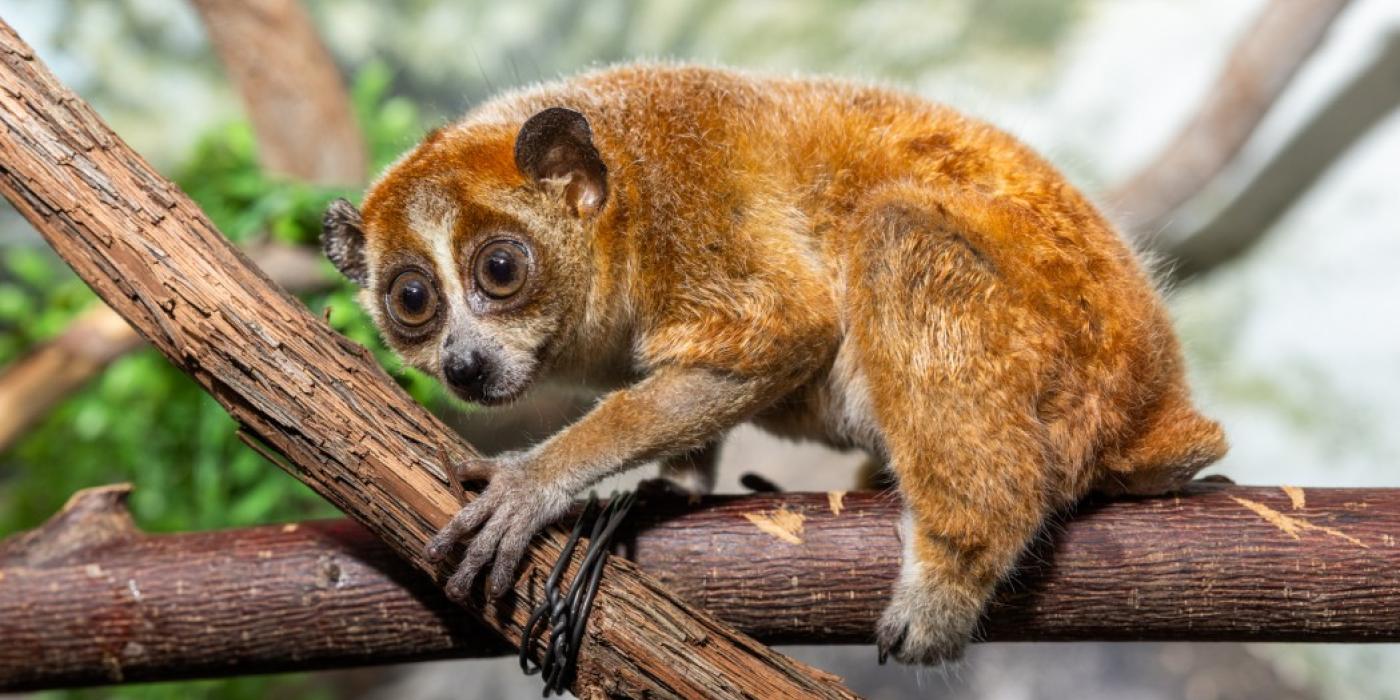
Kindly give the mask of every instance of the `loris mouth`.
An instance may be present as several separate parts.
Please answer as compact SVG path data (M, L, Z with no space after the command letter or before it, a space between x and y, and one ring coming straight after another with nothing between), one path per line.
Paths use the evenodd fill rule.
M525 394L532 382L526 381L518 381L502 387L503 382L496 383L474 390L457 386L447 383L447 385L457 397L464 401L486 407L498 407L512 403Z
M462 392L457 392L460 398L485 407L498 407L512 403L518 399L525 393L525 389L523 388L508 392L487 392L480 396L470 397L463 396Z

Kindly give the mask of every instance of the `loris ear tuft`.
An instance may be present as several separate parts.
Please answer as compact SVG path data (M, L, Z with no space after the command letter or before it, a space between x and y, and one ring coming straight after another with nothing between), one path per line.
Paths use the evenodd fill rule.
M592 142L592 133L587 119L580 112L560 107L552 107L535 114L524 123L518 134L514 151L516 165L523 174L539 185L561 187L567 204L577 217L587 217L601 210L607 196L607 169Z
M339 197L329 205L323 217L323 229L321 239L322 249L330 261L348 278L361 288L368 284L368 269L364 251L364 237L361 213L348 201Z

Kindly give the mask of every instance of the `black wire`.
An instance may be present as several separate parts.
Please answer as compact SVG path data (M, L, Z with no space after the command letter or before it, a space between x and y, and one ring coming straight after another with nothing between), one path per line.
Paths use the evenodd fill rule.
M597 592L613 535L635 501L635 492L626 492L620 495L615 491L609 498L607 506L600 510L596 493L591 494L545 583L543 599L533 612L524 627L519 659L522 671L528 675L542 672L545 685L542 696L547 697L552 693L563 694L571 683L577 668L577 656L590 611ZM592 524L588 545L578 570L566 591L561 595L559 585L579 540L588 524ZM550 638L538 665L534 663L531 654L535 637L548 619Z

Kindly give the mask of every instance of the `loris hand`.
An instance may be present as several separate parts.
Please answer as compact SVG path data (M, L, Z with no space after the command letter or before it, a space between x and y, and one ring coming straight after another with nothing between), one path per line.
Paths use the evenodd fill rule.
M459 600L466 598L477 575L484 565L493 561L488 590L491 595L499 597L510 590L515 571L533 536L565 513L571 504L571 495L531 468L531 452L505 454L496 458L472 460L461 470L471 478L489 477L490 484L474 501L461 509L453 518L427 545L426 556L432 562L442 561L451 551L454 544L472 531L480 529L471 539L461 562L445 587L449 597Z

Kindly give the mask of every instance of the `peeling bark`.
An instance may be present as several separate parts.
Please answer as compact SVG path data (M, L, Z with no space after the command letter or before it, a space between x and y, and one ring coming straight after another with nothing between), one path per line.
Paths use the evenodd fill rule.
M111 132L91 108L61 85L6 23L0 26L0 190L104 301L221 403L235 420L287 458L286 469L367 527L408 563L441 581L448 572L423 558L423 544L459 507L441 466L464 458L472 451L396 385L364 349L336 333L278 287L229 244L192 202ZM574 691L578 696L725 697L851 697L835 678L776 653L691 607L627 561L610 561L584 641ZM470 606L479 619L513 645L520 645L522 625L538 600L545 575L561 551L562 533L553 527L534 541L513 592L500 602Z
M366 174L368 151L355 120L353 108L334 61L322 43L308 14L295 0L247 0L240 2L193 0L227 73L237 86L257 135L259 158L267 170L322 185L359 185ZM98 305L74 320L61 336L36 348L0 373L0 452L9 446L62 400L73 393L117 359L145 345L143 339L114 312ZM297 292L327 282L318 265L319 255L286 246L265 244L247 251L256 264L288 291Z

